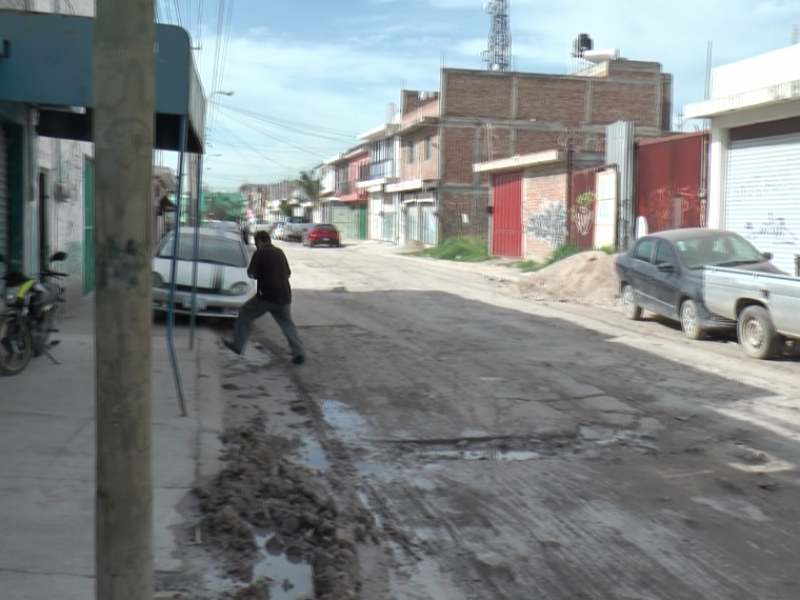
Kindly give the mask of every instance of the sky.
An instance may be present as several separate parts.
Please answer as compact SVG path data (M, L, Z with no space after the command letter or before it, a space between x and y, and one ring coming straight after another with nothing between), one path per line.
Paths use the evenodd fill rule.
M268 183L291 177L357 144L357 135L385 123L389 103L399 104L401 89L438 91L441 66L485 70L480 53L486 46L491 21L480 0L158 0L158 21L184 26L199 49L194 52L206 94L211 95L203 183L216 190L234 190L243 183ZM673 74L675 114L687 104L703 100L708 42L713 42L712 66L722 65L787 46L792 42L793 24L800 24L800 2L793 0L607 0L600 2L569 0L510 0L510 23L514 71L565 74L568 70L572 43L578 33L589 33L596 49L618 48L623 58L662 62L664 72ZM213 92L234 91L232 97ZM166 155L166 164L178 158Z

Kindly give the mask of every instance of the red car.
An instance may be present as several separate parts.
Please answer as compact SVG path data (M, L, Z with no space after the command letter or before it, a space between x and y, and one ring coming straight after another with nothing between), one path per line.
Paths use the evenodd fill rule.
M313 224L308 231L304 234L303 241L303 245L310 247L317 245L322 244L334 247L341 247L341 238L338 230L334 225L328 224Z

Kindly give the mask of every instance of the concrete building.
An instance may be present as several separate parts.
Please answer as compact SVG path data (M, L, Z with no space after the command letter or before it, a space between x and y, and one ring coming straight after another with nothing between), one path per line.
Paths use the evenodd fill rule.
M69 258L57 268L70 274L65 283L69 297L78 297L94 290L94 171L91 114L87 109L92 108L92 18L95 2L87 0L23 2L0 0L0 37L8 42L10 50L0 70L0 253L6 255L9 264L0 266L0 276L8 268L37 274L50 254L58 250L66 251ZM157 64L156 126L156 146L165 150L177 150L177 128L181 119L186 118L189 124L189 152L202 151L202 135L205 104L185 33L175 27L158 25L156 35L170 38L172 49L182 48L187 52L164 53ZM154 199L153 216L157 217L161 207Z
M334 194L338 199L336 214L332 214L332 221L340 230L343 237L347 239L358 239L362 240L371 239L373 227L368 216L368 202L369 194L366 188L358 187L359 175L370 161L369 150L367 144L359 144L325 163L334 170L335 190Z
M763 252L772 252L775 265L788 273L800 275L800 158L800 44L716 68L713 73L710 99L686 106L683 113L687 119L702 118L710 120L710 138L708 188L708 226L732 230L746 237Z
M637 137L643 139L658 137L671 130L672 76L662 72L660 63L612 59L570 75L563 75L442 69L439 92L402 91L402 116L398 131L401 147L398 181L385 187L387 192L400 194L400 203L405 212L402 240L435 244L441 239L462 235L487 235L490 173L473 171L473 164L557 149L584 152L604 152L606 125L622 120L634 122Z
M385 189L397 180L399 174L398 159L400 152L399 139L396 134L398 129L398 122L390 122L357 136L368 148L369 160L359 168L357 187L368 193L369 239L393 243L397 243L400 238L400 212L396 194Z

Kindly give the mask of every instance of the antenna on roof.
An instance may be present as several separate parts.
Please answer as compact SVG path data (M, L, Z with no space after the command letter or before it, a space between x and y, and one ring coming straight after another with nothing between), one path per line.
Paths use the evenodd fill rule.
M484 11L491 15L491 23L487 49L481 52L481 58L486 61L488 70L493 71L508 71L511 57L511 36L509 24L509 0L493 0L484 4Z
M798 43L798 25L795 24L793 27L792 37L791 44L794 45Z

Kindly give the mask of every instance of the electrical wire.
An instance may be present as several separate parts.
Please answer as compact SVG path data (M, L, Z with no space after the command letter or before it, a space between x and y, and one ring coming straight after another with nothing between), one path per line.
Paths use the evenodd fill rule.
M223 112L227 117L265 136L307 153L312 155L323 156L317 154L315 150L295 144L287 139L279 137L272 133L267 132L240 118Z
M336 141L340 141L344 140L351 141L357 136L353 132L341 130L320 126L316 124L294 121L267 116L263 114L248 110L231 106L227 104L224 105L220 104L220 108L232 111L257 120L293 131L310 135L317 137L324 133L335 137L327 138Z

